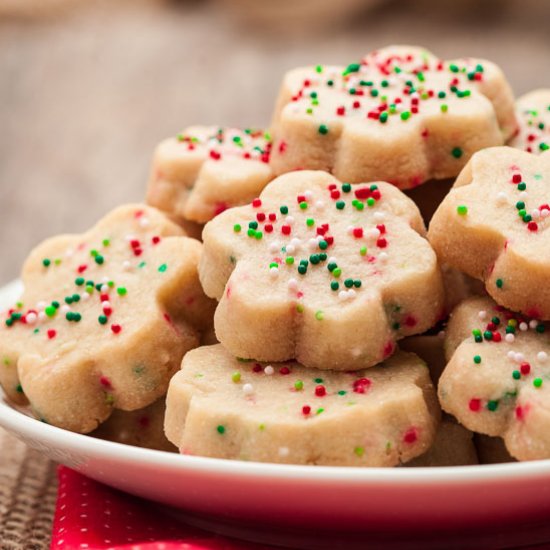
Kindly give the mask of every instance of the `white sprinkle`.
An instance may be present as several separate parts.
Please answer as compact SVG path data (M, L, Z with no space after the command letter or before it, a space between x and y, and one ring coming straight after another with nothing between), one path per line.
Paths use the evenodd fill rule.
M278 451L280 457L286 457L289 455L289 451L288 447L280 447Z
M508 343L512 343L515 341L515 337L514 334L510 333L509 333L505 335L505 341Z
M278 277L279 271L278 267L271 267L269 270L270 275L273 279L277 277Z
M500 203L505 203L507 202L507 198L506 193L505 193L501 191L497 195L497 202Z
M534 209L531 211L531 215L534 220L536 220L540 219L541 215L541 214L540 210L536 209Z
M304 192L304 195L307 201L310 201L313 197L313 193L309 190L308 190Z
M446 331L442 330L437 334L437 337L440 339L444 339L445 337L445 332Z
M528 195L527 191L524 190L519 193L520 198L526 198Z
M485 310L481 310L480 312L479 310L478 316L480 320L485 320L487 317L487 312Z
M37 314L33 312L29 312L25 317L27 324L32 325L37 321Z
M337 263L337 259L333 256L330 256L328 259L328 263Z
M544 210L541 210L541 217L544 218L548 217L550 214L550 210L546 209L542 209Z
M524 353L518 352L516 353L515 354L515 361L519 363L523 362L525 359Z
M298 288L298 283L296 279L294 278L292 278L288 280L288 289L294 291Z
M308 245L310 249L315 250L318 246L318 242L316 238L312 238L308 240Z
M104 308L110 308L111 306L110 302L108 301L104 301L101 303L101 307Z
M529 323L529 328L534 329L538 326L538 321L533 319Z
M269 245L269 249L272 254L279 252L280 248L280 244L276 241L274 242L273 242Z
M347 291L343 290L342 290L338 292L338 297L340 301L344 301L348 299L348 295Z
M323 210L325 206L325 203L321 200L317 200L315 204L316 208L320 210Z
M542 363L544 363L547 361L548 357L547 353L543 351L539 351L537 355L537 360Z
M528 330L528 326L527 323L523 322L522 321L519 325L520 332L521 331L526 331Z
M89 300L90 296L87 292L84 292L80 294L80 297L83 302L85 302Z
M41 301L38 302L36 306L38 310L44 310L47 305L47 303L46 302L41 300Z
M125 236L125 240L129 242L133 240L137 240L136 239L135 235L131 234L129 234Z
M101 287L101 292L104 293L108 292L109 290L109 286L105 284L104 283Z
M70 311L70 308L68 304L63 304L60 309L62 313L66 313Z
M353 225L349 225L347 228L347 233L351 235L352 233L353 235L354 227Z
M65 253L65 256L69 258L73 256L74 254L74 250L72 249L67 249Z
M356 295L356 291L352 288L347 291L348 293L348 298L353 299Z
M40 311L38 314L38 319L40 322L44 321L47 317L47 316L44 311Z
M381 252L378 256L378 260L382 263L383 263L387 262L388 258L388 254L385 252Z
M385 219L385 215L384 213L380 211L376 211L373 216L376 221L381 221Z
M290 242L290 244L297 248L299 248L302 243L301 239L294 237Z
M507 353L507 357L511 360L515 360L515 352L513 350L509 350Z
M264 373L267 375L273 375L274 373L274 368L270 365L269 365L264 368Z
M286 215L285 221L288 225L292 225L293 224L295 220L293 216L289 215L287 217Z
M149 219L146 217L142 217L139 219L139 223L140 227L145 228L147 228L150 224Z
M126 260L122 264L124 272L125 271L130 271L132 268L130 261Z
M381 233L379 229L377 228L370 228L372 229L368 230L367 235L369 237L372 239L377 239L380 237Z
M286 252L291 255L293 255L294 254L296 250L294 245L290 244L286 246Z
M254 390L252 384L248 383L247 383L243 385L242 390L245 395L249 395L253 393Z

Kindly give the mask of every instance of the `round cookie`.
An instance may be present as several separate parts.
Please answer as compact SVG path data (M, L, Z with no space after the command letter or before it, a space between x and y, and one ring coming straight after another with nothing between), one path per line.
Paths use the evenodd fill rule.
M550 287L547 283L550 277L550 161L550 155L537 156L509 147L489 148L476 154L458 177L453 188L444 200L431 221L428 236L441 261L467 274L484 282L487 292L501 305L537 318L550 319Z
M445 344L448 363L440 379L438 391L441 405L444 410L453 415L467 428L486 435L502 437L510 454L519 460L550 458L550 415L547 408L550 398L550 339L547 331L550 325L508 311L487 297L469 298L456 308L447 327Z
M510 146L535 154L540 154L546 151L550 148L550 89L540 89L531 92L519 98L516 102L516 113L519 124L518 132L509 143Z
M323 369L353 370L375 365L393 352L398 339L427 330L439 319L444 310L442 281L435 254L424 238L424 226L416 206L395 187L383 182L357 185L343 184L325 172L301 171L283 175L270 183L252 204L228 210L207 224L203 232L204 249L199 268L200 277L206 294L219 300L215 316L215 329L218 340L235 356L268 361L297 360L305 366Z
M221 212L230 207L245 204L257 196L273 176L268 163L271 147L271 139L268 133L260 130L225 128L210 126L194 126L188 128L176 137L164 140L156 147L148 187L147 202L169 214L185 220L199 223L205 223Z
M165 431L168 438L185 454L264 462L349 466L394 466L418 456L431 446L436 432L440 413L428 370L416 355L399 352L379 366L356 372L321 371L304 367L294 362L274 364L247 362L234 358L220 345L197 348L185 355L181 370L172 379L167 396Z
M472 58L444 61L422 48L410 46L391 46L368 54L361 61L344 66L322 66L299 68L291 71L284 77L272 121L273 146L270 163L276 175L298 169L319 169L329 171L343 181L354 182L385 180L403 189L413 188L429 180L455 177L474 152L487 147L501 145L515 133L517 126L511 89L500 69L491 62Z
M213 302L205 297L199 282L197 268L202 247L199 242L183 236L182 230L156 209L142 205L126 205L113 210L87 232L80 235L63 235L46 240L32 251L24 266L22 274L25 290L20 302L4 314L0 329L0 382L11 399L24 401L27 397L37 417L53 425L83 433L91 432L116 409L129 410L141 409L165 394L171 376L179 367L183 353L199 345L200 332L208 330L212 323Z
M164 396L152 404L142 409L130 411L115 410L107 420L89 435L102 439L133 446L171 452L177 452L176 447L168 441L164 433L165 400Z

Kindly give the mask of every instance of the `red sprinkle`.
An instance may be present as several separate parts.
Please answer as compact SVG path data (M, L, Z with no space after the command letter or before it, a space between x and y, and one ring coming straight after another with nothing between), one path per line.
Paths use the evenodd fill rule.
M118 334L121 332L122 328L121 326L117 324L113 324L112 326L111 324L111 329L114 334Z
M290 369L288 367L284 366L279 371L281 375L286 375L290 374Z
M479 412L481 408L481 400L478 398L474 398L470 400L469 405L469 409L473 412Z
M322 385L317 385L315 389L315 395L319 397L321 397L326 395L326 388Z
M403 437L403 441L406 443L411 444L416 442L418 438L417 429L413 427L410 428L410 429L406 431Z
M311 407L307 405L304 405L302 408L302 413L305 415L309 415L311 411Z
M353 236L356 238L362 238L363 236L363 229L359 227L360 228L354 228L353 231Z
M260 207L262 204L262 203L261 199L257 198L255 198L252 202L252 206L256 208Z
M527 375L530 373L531 369L531 367L529 363L525 362L520 365L520 368L521 374L526 375Z
M49 339L51 339L55 338L57 333L56 330L52 329L50 329L47 331L47 335Z

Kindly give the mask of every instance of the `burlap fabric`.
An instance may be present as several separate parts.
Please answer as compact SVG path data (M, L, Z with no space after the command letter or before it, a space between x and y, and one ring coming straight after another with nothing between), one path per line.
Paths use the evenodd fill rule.
M49 548L57 487L55 464L36 451L30 449L24 444L0 428L0 550L40 550Z

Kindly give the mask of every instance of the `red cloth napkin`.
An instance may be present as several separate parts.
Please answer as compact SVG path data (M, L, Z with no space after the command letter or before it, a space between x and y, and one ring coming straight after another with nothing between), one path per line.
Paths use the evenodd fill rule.
M82 549L95 550L185 550L259 550L267 547L238 541L207 532L184 524L166 516L158 505L118 491L88 478L61 465L58 470L59 486L51 546L52 550L78 550Z

